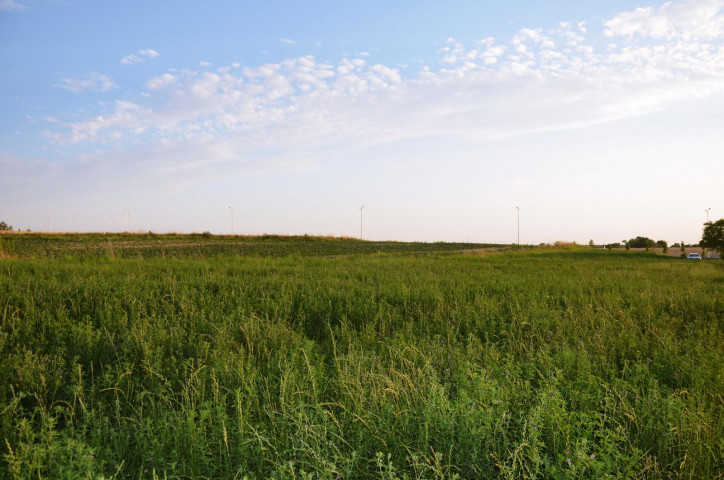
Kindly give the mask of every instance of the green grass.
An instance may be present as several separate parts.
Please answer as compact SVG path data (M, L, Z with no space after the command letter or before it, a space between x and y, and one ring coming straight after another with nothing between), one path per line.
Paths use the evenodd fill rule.
M149 234L127 234L119 233L97 234L51 234L17 233L0 235L0 255L24 258L60 257L69 256L107 256L113 258L147 258L151 257L204 258L222 256L327 256L378 253L422 254L469 251L484 248L513 248L505 245L469 243L366 241L350 238L341 239L325 237L264 235L260 236L218 236L207 234Z
M419 257L421 243L382 254L361 242L338 240L331 255L302 237L282 240L284 253L260 248L243 256L187 250L175 259L161 243L140 258L104 255L49 254L14 242L13 257L0 260L0 476L11 478L618 478L724 478L724 263L694 262L645 254L568 250L537 250L462 256L445 247ZM324 245L335 245L334 239L311 239Z

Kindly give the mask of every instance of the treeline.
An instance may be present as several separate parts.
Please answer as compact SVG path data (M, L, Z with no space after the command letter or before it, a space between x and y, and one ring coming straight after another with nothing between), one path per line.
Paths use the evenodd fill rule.
M645 248L647 251L652 248L663 248L665 252L668 251L669 244L664 240L660 240L656 241L650 238L641 236L636 237L628 240L623 240L621 243L617 242L604 245L608 249L620 248L624 247L628 250L632 248ZM681 242L682 244L676 243L671 246L678 247L685 242Z

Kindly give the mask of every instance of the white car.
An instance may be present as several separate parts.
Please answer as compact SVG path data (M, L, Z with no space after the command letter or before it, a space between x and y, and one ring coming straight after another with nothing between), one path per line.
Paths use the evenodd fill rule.
M687 259L696 259L700 260L702 259L699 253L690 253L687 255Z

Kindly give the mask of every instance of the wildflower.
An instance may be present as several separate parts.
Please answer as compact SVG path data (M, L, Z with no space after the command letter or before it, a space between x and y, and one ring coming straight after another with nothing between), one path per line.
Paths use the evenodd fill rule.
M595 457L595 454L592 454L588 457L591 459L595 459L596 455Z

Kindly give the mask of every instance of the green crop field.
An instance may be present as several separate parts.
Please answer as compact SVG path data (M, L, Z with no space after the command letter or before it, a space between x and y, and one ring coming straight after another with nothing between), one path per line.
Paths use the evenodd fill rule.
M11 235L0 236L0 477L17 479L180 478L305 478L342 479L365 478L724 479L724 261L684 261L653 254L570 249L485 250L486 245L367 242L323 238L81 235Z
M23 258L82 256L134 258L163 257L203 258L222 256L329 256L370 253L389 253L416 254L472 251L483 248L502 248L507 246L491 244L461 243L380 242L305 236L301 237L289 237L274 235L267 235L255 237L231 236L214 236L207 234L182 235L149 233L145 234L7 234L0 238L0 254Z

